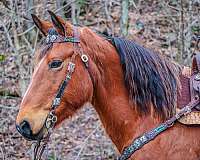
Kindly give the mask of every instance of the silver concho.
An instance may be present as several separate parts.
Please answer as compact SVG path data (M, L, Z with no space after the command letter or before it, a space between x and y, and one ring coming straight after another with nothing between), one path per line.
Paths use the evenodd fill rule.
M60 98L55 98L53 101L53 105L56 106L58 106L60 104L61 100Z
M69 62L67 70L71 73L73 73L75 69L75 64L73 62Z
M57 39L57 35L47 35L46 42L47 43L52 43Z

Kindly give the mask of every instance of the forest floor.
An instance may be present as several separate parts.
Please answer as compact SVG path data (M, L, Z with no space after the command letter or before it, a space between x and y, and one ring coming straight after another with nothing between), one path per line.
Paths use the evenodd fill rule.
M70 119L64 122L59 128L55 130L48 145L47 152L46 150L44 156L51 160L59 160L63 159L72 160L91 160L116 159L118 153L114 145L106 134L95 110L89 104L83 108ZM33 148L30 142L27 141L19 135L15 128L15 121L17 113L19 109L19 105L22 98L15 95L19 93L19 88L18 69L15 63L16 57L9 55L11 51L8 44L5 33L0 27L0 53L6 53L6 59L4 62L0 62L0 72L3 73L0 77L0 93L2 88L14 95L9 96L2 94L0 96L0 160L31 160L33 153ZM174 29L175 25L171 19L177 16L172 12L173 16L168 14L166 11L160 9L164 1L160 2L151 0L153 1L141 1L140 5L136 10L132 4L129 15L130 19L129 39L138 39L143 44L158 51L162 54L164 54L171 58L175 58L177 51L177 35ZM95 21L104 21L106 17L102 17L105 12L100 10L97 14L97 8L101 9L100 2L95 5L93 11L91 8L91 13L84 17L85 16L80 17L81 21L91 23L90 28L104 32L106 27L108 32L110 31L112 25L114 25L114 32L116 36L119 31L119 20L120 6L116 4L111 10L111 16L114 21L108 21L104 23L98 23ZM27 57L25 55L24 60L24 65L32 64L32 60L26 61ZM27 79L30 80L30 74Z

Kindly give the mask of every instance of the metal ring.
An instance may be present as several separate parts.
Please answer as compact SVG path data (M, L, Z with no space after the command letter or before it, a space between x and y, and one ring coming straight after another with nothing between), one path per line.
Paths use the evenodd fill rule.
M83 54L82 56L81 54L81 60L85 63L89 62L88 61L88 59L87 55Z
M50 119L46 121L45 125L48 130L52 125L52 121Z
M57 122L57 116L53 116L52 119L53 124L54 123Z

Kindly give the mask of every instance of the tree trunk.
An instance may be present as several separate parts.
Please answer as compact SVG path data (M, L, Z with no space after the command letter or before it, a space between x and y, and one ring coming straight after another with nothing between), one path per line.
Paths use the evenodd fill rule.
M75 2L74 1L71 5L71 13L72 23L74 24L78 24L78 20L77 11L77 3Z
M56 0L56 9L59 9L63 7L63 0ZM64 13L62 8L59 12L61 17L64 18Z
M129 20L128 14L129 12L129 0L122 0L121 16L120 23L120 34L123 36L127 36L128 34Z

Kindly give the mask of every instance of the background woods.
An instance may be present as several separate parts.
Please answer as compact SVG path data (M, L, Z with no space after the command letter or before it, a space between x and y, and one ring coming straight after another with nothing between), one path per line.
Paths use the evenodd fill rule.
M192 54L198 52L197 40L200 39L200 0L56 0L52 1L48 0L0 0L0 96L0 159L31 159L32 151L30 142L26 142L15 130L15 119L21 98L25 91L29 82L33 69L34 63L33 56L38 44L41 40L42 36L33 24L31 18L31 12L44 19L50 19L47 10L51 10L59 15L75 24L89 27L95 31L99 31L106 34L116 36L123 36L137 41L145 46L149 46L153 49L167 56L183 65L190 65L191 58ZM89 106L79 112L77 116L70 121L65 122L55 133L52 137L52 141L49 145L46 155L50 159L114 159L117 153L112 144L105 134L94 110Z

